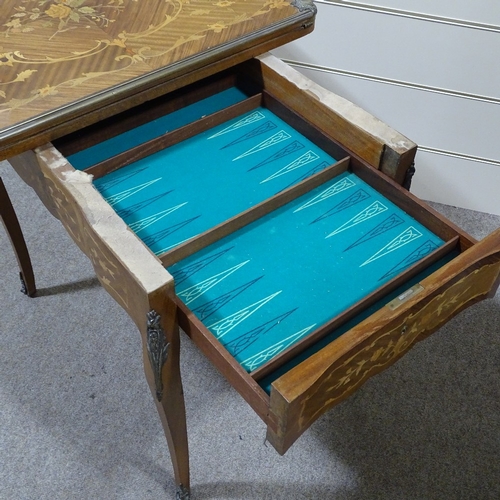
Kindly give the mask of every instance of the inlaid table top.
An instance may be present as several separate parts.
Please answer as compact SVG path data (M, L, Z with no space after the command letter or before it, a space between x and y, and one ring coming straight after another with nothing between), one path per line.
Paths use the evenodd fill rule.
M272 0L2 0L0 12L0 160L125 109L161 93L158 87L190 73L205 76L306 33L312 26L315 11L310 1ZM199 77L191 76L191 82Z

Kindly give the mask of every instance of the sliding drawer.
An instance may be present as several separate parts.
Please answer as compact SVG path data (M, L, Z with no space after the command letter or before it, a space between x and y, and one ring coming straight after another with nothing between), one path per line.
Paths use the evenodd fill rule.
M393 363L418 340L431 333L465 307L495 291L500 271L500 231L478 243L420 201L377 168L401 182L414 154L414 145L367 115L337 103L335 97L293 75L267 55L157 100L14 159L15 168L39 193L100 271L101 282L134 318L133 295L122 301L123 289L117 289L97 258L98 241L80 235L79 212L92 224L119 227L105 243L124 265L120 272L133 276L130 247L139 248L143 265L166 280L169 298L176 303L178 323L268 425L268 438L281 454L324 412L356 390L367 378ZM60 204L57 192L73 192L70 203Z

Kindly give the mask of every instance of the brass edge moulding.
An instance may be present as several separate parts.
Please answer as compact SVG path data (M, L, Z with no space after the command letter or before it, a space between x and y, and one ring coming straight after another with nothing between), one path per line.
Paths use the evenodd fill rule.
M307 11L308 11L313 14L313 17L317 12L317 8L314 3L313 0L292 0L290 4L294 7L296 7L300 12Z
M387 304L390 310L394 310L396 309L412 298L416 295L424 290L424 288L420 283L413 286L398 296Z

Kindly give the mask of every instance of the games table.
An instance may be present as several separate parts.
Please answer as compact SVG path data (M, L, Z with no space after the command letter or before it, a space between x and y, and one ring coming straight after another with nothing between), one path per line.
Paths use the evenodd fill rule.
M500 230L478 242L408 192L417 145L366 112L315 84L265 51L312 31L315 12L312 4L279 0L205 2L110 0L102 4L91 0L7 0L7 9L2 9L2 51L0 58L0 153L33 189L91 261L101 284L136 322L142 336L145 373L165 431L178 486L177 499L189 498L189 467L185 411L179 367L179 325L267 424L267 438L281 454L319 417L467 306L496 293L500 277ZM2 203L2 217L11 237L15 213Z

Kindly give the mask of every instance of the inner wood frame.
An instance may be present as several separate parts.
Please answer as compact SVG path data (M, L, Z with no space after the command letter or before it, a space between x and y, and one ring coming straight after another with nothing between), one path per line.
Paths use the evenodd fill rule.
M268 92L263 90L262 94L257 94L222 110L137 146L86 169L86 172L98 178L165 148L211 128L261 105L268 109L326 152L335 158L340 159L348 156L348 152L331 138ZM351 166L353 173L372 186L384 196L444 240L447 241L458 234L462 251L477 242L459 228L452 225L439 214L428 207L398 184L358 158L351 157ZM168 101L169 112L180 109L187 105L226 89L239 84L234 74L228 74L222 78L192 89L187 98L178 96ZM245 86L244 92L255 92L257 87L250 81ZM166 266L175 263L168 257L164 262ZM163 253L160 257L163 261Z
M85 169L86 173L93 175L95 179L102 177L121 168L131 164L201 133L259 107L262 103L262 94L257 94L242 101L183 126L140 144L114 156Z
M452 227L440 217L394 182L388 179L357 156L344 158L323 171L214 227L159 256L164 266L167 267L251 223L342 173L348 169L377 190L396 205L444 240L445 244L393 279L314 331L303 339L249 374L245 371L233 357L181 301L177 301L183 318L181 326L184 330L194 328L207 344L207 349L212 350L208 345L215 344L218 355L226 359L221 365L238 365L246 378L256 381L261 379L381 298L457 247L459 242L462 250L475 243L465 233ZM261 105L267 108L330 155L336 158L348 156L348 152L333 139L292 110L267 91L255 94L259 86L254 82L246 82L242 86L235 74L229 72L223 77L200 82L186 95L172 96L160 106L153 106L134 117L118 123L111 132L102 133L97 126L79 138L73 137L65 138L60 146L66 155L78 151L124 132L163 115L177 110L223 90L236 86L248 94L250 90L254 95L242 101L166 134L86 169L87 172L99 177L242 114ZM263 403L261 394L257 407ZM155 109L154 118L150 110Z
M191 84L183 88L176 90L111 117L67 135L53 141L54 146L65 156L70 156L74 154L131 130L166 115L233 87L240 88L237 77L232 68ZM256 85L246 85L242 91L250 97L260 92Z

